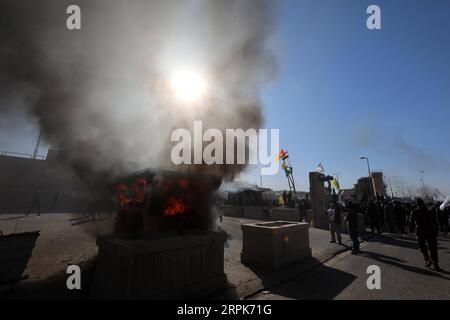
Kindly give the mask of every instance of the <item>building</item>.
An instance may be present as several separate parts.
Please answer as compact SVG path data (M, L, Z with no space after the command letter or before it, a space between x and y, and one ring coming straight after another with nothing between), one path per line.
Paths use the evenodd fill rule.
M382 171L375 171L371 173L371 175L373 182L374 190L376 194L382 196L386 196L386 186L384 182L384 176Z

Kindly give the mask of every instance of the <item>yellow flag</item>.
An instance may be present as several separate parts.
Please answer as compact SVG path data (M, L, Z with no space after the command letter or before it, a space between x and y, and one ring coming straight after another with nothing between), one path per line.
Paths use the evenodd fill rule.
M339 182L335 179L334 178L331 182L331 183L335 188L336 190L340 190L340 186Z

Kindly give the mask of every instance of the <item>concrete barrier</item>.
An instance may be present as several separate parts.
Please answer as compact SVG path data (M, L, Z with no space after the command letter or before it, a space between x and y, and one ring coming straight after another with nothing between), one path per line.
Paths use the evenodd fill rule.
M241 255L241 259L242 263L250 267L254 267L269 270L277 270L305 259L311 258L312 254L310 246L309 235L309 224L294 222L278 221L276 222L268 222L242 225L243 235L243 247Z
M224 270L224 244L226 240L226 234L218 232L209 232L201 233L192 231L182 235L175 233L167 233L143 235L136 234L130 235L122 235L98 236L97 241L99 248L98 258L94 282L93 298L120 299L190 299L201 298L224 289L228 283Z

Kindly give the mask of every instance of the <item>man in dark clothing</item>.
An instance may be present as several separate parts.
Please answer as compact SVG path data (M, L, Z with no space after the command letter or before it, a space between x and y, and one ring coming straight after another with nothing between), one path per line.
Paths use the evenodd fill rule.
M371 228L371 232L374 233L376 228L378 234L382 233L380 232L380 228L379 221L377 206L371 199L366 210L366 215L367 215L369 219L369 223Z
M417 203L416 208L412 211L410 219L410 225L411 229L415 226L418 245L424 257L427 268L433 264L435 271L440 271L438 260L438 247L437 238L438 228L435 214L429 211L426 207L422 199L417 199Z
M360 247L358 229L358 212L355 207L351 201L349 201L346 207L347 211L346 219L348 228L349 235L353 243L352 254L359 254L360 252Z
M405 233L406 215L405 211L403 207L400 202L397 201L394 208L396 225L397 229L400 233Z
M385 206L384 207L384 214L386 223L387 231L391 233L395 233L396 232L394 220L395 215L394 211L395 211L394 207L392 204L392 202L386 202Z
M300 222L307 222L307 212L306 201L303 199L299 201L298 206L299 213L300 217Z

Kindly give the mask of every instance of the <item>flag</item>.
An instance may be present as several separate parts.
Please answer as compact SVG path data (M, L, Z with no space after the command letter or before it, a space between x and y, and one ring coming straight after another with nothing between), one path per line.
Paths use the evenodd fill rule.
M341 206L346 207L345 200L343 198L344 190L342 190L339 196L338 201L338 202Z
M278 200L279 200L279 204L280 206L284 206L285 203L284 202L283 196L281 195Z
M323 174L324 174L324 168L322 164L323 163L319 163L318 167L316 168L316 172Z
M450 206L450 203L448 198L447 198L444 203L440 206L440 210L443 211Z
M289 156L288 151L286 151L283 149L282 148L276 160L278 161L283 160L287 160L285 159L289 158Z
M338 181L339 180L333 179L331 182L332 186L333 185L336 190L340 190L340 185Z

